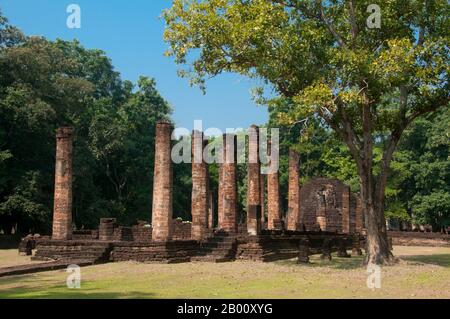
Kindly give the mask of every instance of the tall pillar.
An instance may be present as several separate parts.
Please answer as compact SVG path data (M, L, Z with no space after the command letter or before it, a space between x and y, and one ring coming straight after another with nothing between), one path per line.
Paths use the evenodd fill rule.
M222 167L222 185L218 186L222 188L222 203L221 207L222 213L220 228L225 231L232 233L237 233L238 229L237 224L237 171L236 146L236 136L233 134L224 134L223 139L223 151L224 157Z
M271 170L267 176L267 193L268 201L267 199L268 205L268 229L271 230L277 229L277 225L281 224L281 205L280 200L279 177L279 170L278 169L274 170ZM276 163L270 163L272 167L278 167L278 158L276 158ZM272 154L272 147L276 147L270 142L269 149Z
M192 198L191 203L192 225L191 235L194 240L202 240L207 235L209 206L208 185L208 166L203 157L203 152L205 144L203 132L194 131L192 135Z
M223 180L223 170L224 166L223 163L225 158L224 143L223 141L222 144L220 152L220 156L218 166L218 201L218 228L220 229L222 228L223 220L223 189L224 185Z
M300 179L299 170L299 162L300 158L299 153L293 150L289 150L289 170L288 193L288 208L287 229L292 231L299 230L300 220L300 192L299 177Z
M350 187L346 186L345 185L342 195L342 233L347 234L351 233L350 232Z
M154 183L153 190L152 228L152 239L155 241L166 241L171 239L172 235L173 198L173 176L171 154L171 136L173 129L172 125L169 122L157 122L155 145Z
M73 128L69 127L62 127L57 130L56 137L56 154L55 177L54 203L53 216L53 226L52 239L57 240L68 240L72 239L72 165L73 143Z
M359 195L357 195L356 198L355 218L355 232L358 233L362 233L363 225L362 207L361 200Z
M265 215L266 211L265 207L265 200L266 176L265 174L260 174L260 189L261 189L260 193L261 213L261 229L264 229L265 225Z
M208 216L208 227L210 230L214 229L215 220L214 219L214 203L213 194L210 190L209 193L209 197Z
M248 207L247 212L247 230L250 235L259 235L261 228L261 181L261 172L259 156L259 128L254 125L249 128L248 134L249 138L248 161L248 175L247 198L247 203Z

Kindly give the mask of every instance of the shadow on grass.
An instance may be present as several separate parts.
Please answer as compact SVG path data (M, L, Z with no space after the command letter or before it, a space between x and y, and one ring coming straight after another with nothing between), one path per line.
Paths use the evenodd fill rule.
M0 299L119 299L152 299L157 298L155 294L150 292L128 291L122 291L120 286L117 287L119 291L115 292L104 292L102 287L97 287L98 282L86 281L82 281L80 289L70 289L66 287L65 282L59 284L55 284L55 279L39 277L36 273L27 275L14 276L6 278L0 278ZM13 287L7 287L12 284L17 284Z
M121 292L101 292L101 288L91 288L71 289L66 288L59 285L53 285L55 286L39 287L19 287L11 288L5 291L0 292L0 299L152 299L156 298L155 294L135 291Z
M357 269L363 267L363 256L353 256L350 258L340 258L333 254L331 261L325 260L321 260L319 255L313 255L309 256L310 260L308 264L297 264L297 258L293 259L277 261L276 263L282 265L294 266L303 267L312 267L316 268L325 267L335 269L346 269L348 270L353 269Z
M450 268L450 254L436 254L434 255L418 255L406 256L402 256L401 259L412 262L417 262L427 264L429 264Z

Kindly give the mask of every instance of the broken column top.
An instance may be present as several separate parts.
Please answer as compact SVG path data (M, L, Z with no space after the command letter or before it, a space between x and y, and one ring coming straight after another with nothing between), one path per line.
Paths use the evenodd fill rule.
M68 127L61 127L57 129L56 133L56 137L59 138L68 138L72 136L74 131L73 127L66 126Z
M173 127L173 124L168 120L161 120L157 122L157 126L166 126Z

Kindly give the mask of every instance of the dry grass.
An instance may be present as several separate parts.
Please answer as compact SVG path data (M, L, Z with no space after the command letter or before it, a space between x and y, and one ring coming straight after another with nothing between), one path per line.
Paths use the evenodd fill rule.
M349 259L335 258L330 262L322 262L317 256L313 256L311 265L298 265L295 260L282 261L273 263L247 262L237 262L220 264L202 263L195 263L168 265L158 264L143 264L130 262L122 263L114 263L82 268L82 288L77 290L68 289L65 284L67 274L63 271L58 271L5 278L0 278L0 298L256 298L450 298L450 248L416 247L395 247L394 254L402 259L397 265L382 268L382 276L381 289L369 290L366 285L367 275L366 269L361 266L361 258L353 258ZM4 254L0 252L0 264L3 264Z
M0 268L7 267L22 265L37 263L42 263L42 261L31 261L30 257L28 256L22 256L18 254L18 250L16 249L9 249L7 250L0 250Z

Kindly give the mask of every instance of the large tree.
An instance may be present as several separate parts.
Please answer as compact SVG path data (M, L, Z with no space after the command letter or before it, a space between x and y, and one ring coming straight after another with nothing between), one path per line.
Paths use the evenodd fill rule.
M396 0L379 3L381 11L381 28L373 28L377 15L370 16L369 5L374 1L352 0L345 1L297 0L175 0L172 7L164 12L166 24L165 38L170 47L167 53L175 57L175 62L189 66L180 70L180 75L191 78L191 83L203 87L206 79L222 72L234 72L262 80L274 90L277 96L266 101L274 108L280 108L279 122L294 124L312 117L319 118L335 131L348 148L356 164L367 229L366 263L389 264L394 260L388 244L384 211L385 189L394 151L404 130L418 117L449 104L449 86L448 82L449 60L450 5L444 0ZM383 145L380 161L374 159L374 142Z

